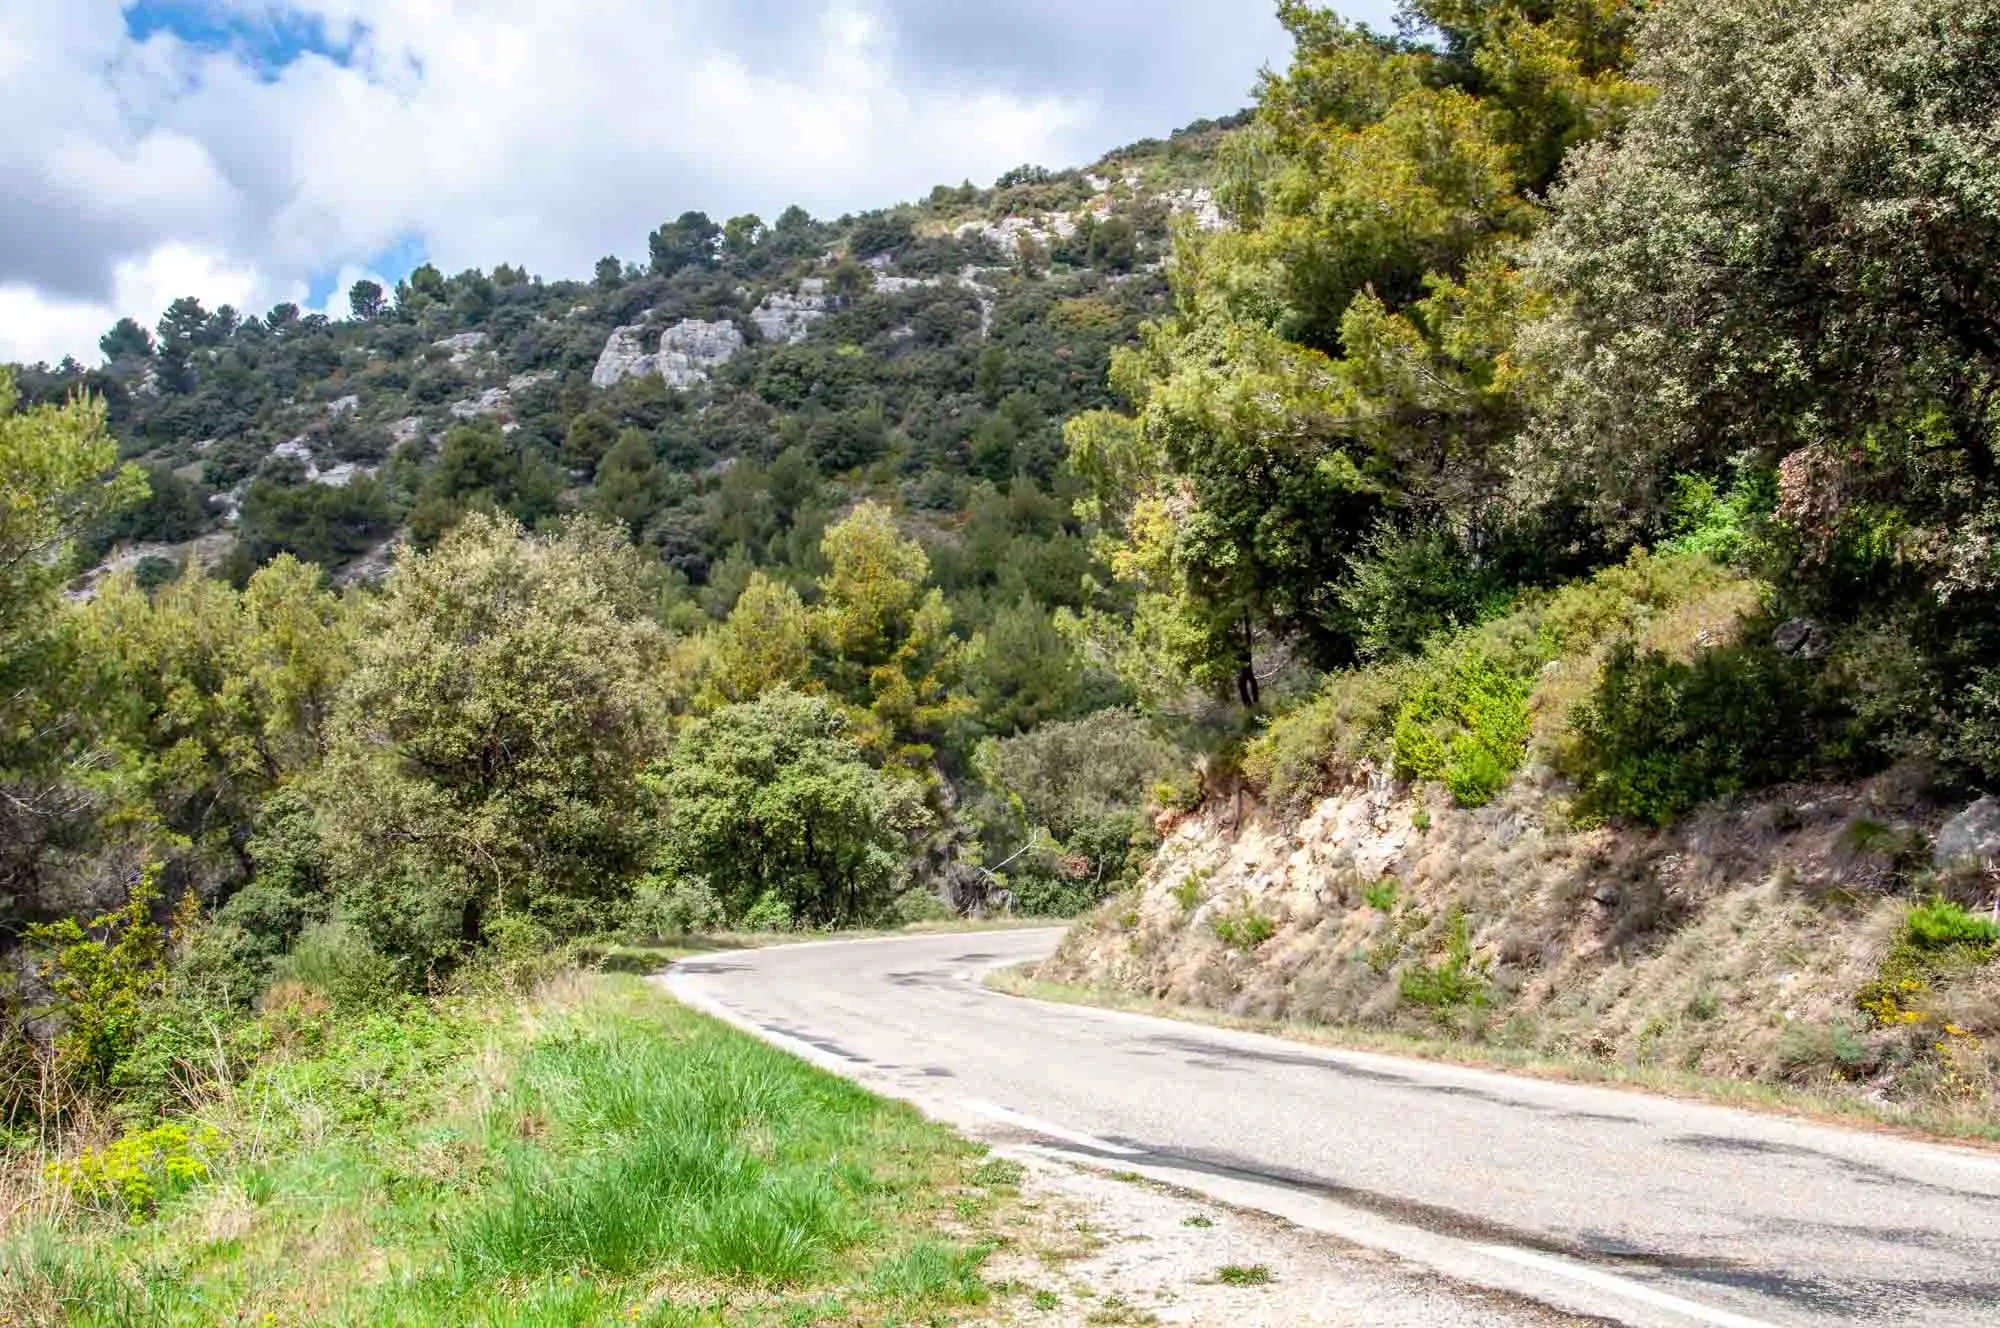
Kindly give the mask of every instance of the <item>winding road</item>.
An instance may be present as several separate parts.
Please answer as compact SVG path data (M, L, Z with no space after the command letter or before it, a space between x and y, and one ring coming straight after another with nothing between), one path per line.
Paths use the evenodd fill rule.
M683 1000L993 1143L1141 1174L1427 1266L1456 1280L1514 1292L1563 1311L1646 1328L1782 1328L1834 1325L2000 1326L2000 1156L1604 1088L1556 1083L997 994L981 984L985 971L1046 955L1059 932L1019 930L807 944L706 956L677 963L663 980Z

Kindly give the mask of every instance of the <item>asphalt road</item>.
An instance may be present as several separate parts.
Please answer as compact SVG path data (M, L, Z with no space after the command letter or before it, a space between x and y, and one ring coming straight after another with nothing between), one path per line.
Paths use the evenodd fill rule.
M2000 1326L2000 1156L1633 1093L1328 1049L1252 1034L1008 997L981 986L984 971L1046 954L1059 933L1040 930L909 937L782 947L704 957L677 964L665 979L679 997L994 1142L1076 1158L1170 1182L1428 1265L1450 1276L1622 1324L1724 1328L1842 1324Z

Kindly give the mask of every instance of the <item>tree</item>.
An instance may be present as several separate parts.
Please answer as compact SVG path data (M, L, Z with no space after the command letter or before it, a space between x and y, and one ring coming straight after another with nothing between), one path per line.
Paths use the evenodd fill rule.
M722 251L737 260L747 257L768 234L768 230L760 217L754 214L743 214L729 219L724 225L722 231Z
M367 278L356 281L350 288L348 295L350 310L353 318L359 321L371 321L380 316L385 306L386 293L380 284Z
M148 359L155 353L152 334L130 317L122 317L99 341L100 350L108 362L115 362L129 358Z
M605 256L596 262L594 274L594 283L600 291L608 292L618 290L624 281L623 268L619 259L615 256Z
M802 685L812 666L813 616L794 589L759 572L752 572L722 627L714 635L714 653L707 682L709 693L724 703L750 701L778 687Z
M1656 520L1678 472L1723 476L1739 455L1834 477L1833 508L1907 482L1917 502L1938 504L1924 524L1940 570L1988 535L1962 522L1992 494L1992 414L2000 354L2000 287L1984 277L2000 263L2000 225L1982 199L2000 189L2000 165L1987 144L2000 72L2000 7L1991 0L1840 0L1806 9L1753 0L1713 5L1659 7L1645 26L1640 75L1659 90L1616 143L1594 144L1575 153L1532 261L1538 278L1566 297L1565 313L1536 331L1536 356L1552 379L1546 416L1522 452L1545 489L1573 486L1603 511Z
M43 856L90 800L76 797L68 761L82 750L88 729L74 702L81 683L69 621L58 611L57 594L72 542L145 494L144 474L135 467L116 468L117 446L107 434L103 403L80 395L64 405L18 410L12 371L0 366L0 935L44 911Z
M651 269L657 275L670 276L686 267L712 265L723 231L704 212L690 211L658 228L649 238Z
M927 820L916 785L870 768L857 745L843 735L841 714L828 700L780 690L723 710L691 726L675 745L656 781L670 812L660 866L672 877L707 883L735 918L765 899L782 903L796 923L846 926L880 914L905 876L912 836Z
M441 957L486 937L501 918L566 931L601 922L650 852L650 822L637 774L657 753L665 708L658 684L667 638L652 616L654 577L619 531L585 521L552 536L529 536L511 520L474 513L432 552L400 561L364 622L353 671L330 723L330 751L317 789L327 841L352 914L389 950L415 958Z

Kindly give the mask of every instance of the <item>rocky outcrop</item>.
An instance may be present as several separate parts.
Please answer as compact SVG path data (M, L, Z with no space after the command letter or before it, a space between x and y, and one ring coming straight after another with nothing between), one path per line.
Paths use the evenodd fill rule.
M2000 800L1987 795L1975 801L1941 827L1934 843L1933 863L1939 870L1968 863L1983 868L2000 862Z
M661 335L656 353L648 354L642 345L643 326L633 325L617 328L611 333L591 377L593 386L607 388L629 377L658 375L670 386L682 390L705 381L710 371L733 358L746 342L733 322L689 319L667 328Z
M655 359L643 348L640 338L644 328L633 325L616 328L612 331L592 373L592 386L599 388L608 388L628 377L640 376L653 372Z
M485 332L465 332L434 341L433 346L450 352L448 362L454 367L461 368L466 366L476 354L484 348L488 338Z
M1206 187L1198 187L1166 192L1159 196L1174 214L1191 217L1199 230L1214 231L1225 229L1228 225L1212 190Z
M474 397L452 403L448 410L453 418L467 421L486 416L511 416L512 397L506 388L487 388Z
M391 422L386 429L393 444L400 445L414 441L422 434L424 422L421 416L410 416Z
M825 279L807 278L801 281L797 292L772 291L751 312L751 319L767 342L793 344L805 339L814 323L825 317L830 302L825 293Z
M746 345L742 335L733 322L685 320L667 329L661 336L656 370L669 386L681 389L706 381L710 370L729 361Z
M354 412L360 406L360 396L355 394L349 394L330 401L327 406L327 412L329 416L337 418Z
M340 463L325 469L319 466L317 456L305 438L301 436L276 445L270 455L273 460L294 463L301 467L308 482L331 487L344 487L357 477L376 473L377 467L352 463ZM223 509L226 522L235 520L241 497L240 487L227 494L218 494L213 500Z
M1762 797L1705 808L1670 829L1569 824L1562 786L1528 777L1483 809L1461 810L1439 791L1397 786L1380 775L1325 798L1294 819L1227 798L1174 825L1141 885L1077 923L1040 975L1051 981L1299 1022L1434 1029L1440 1020L1508 1030L1516 1044L1765 1080L1798 1075L1801 1049L1833 1034L1890 1048L1907 1027L1873 1029L1856 1013L1855 998L1876 975L1914 897L1900 857L1934 817L1918 775L1894 772L1860 785L1790 787ZM2000 798L1965 810L1937 838L1940 863L2000 853ZM2000 965L1937 998L1939 1014L1967 1025L2000 994Z

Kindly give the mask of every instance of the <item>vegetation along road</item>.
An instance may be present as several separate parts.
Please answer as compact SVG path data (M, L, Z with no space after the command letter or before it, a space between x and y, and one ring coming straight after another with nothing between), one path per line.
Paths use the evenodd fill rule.
M983 973L1046 954L1058 932L1026 930L792 946L684 960L664 979L679 997L988 1139L1169 1182L1427 1264L1462 1280L1521 1292L1563 1309L1638 1325L1971 1324L1990 1321L2000 1297L1991 1237L2000 1221L2000 1157L1639 1094L1313 1047L1254 1034L1020 999L986 989Z

